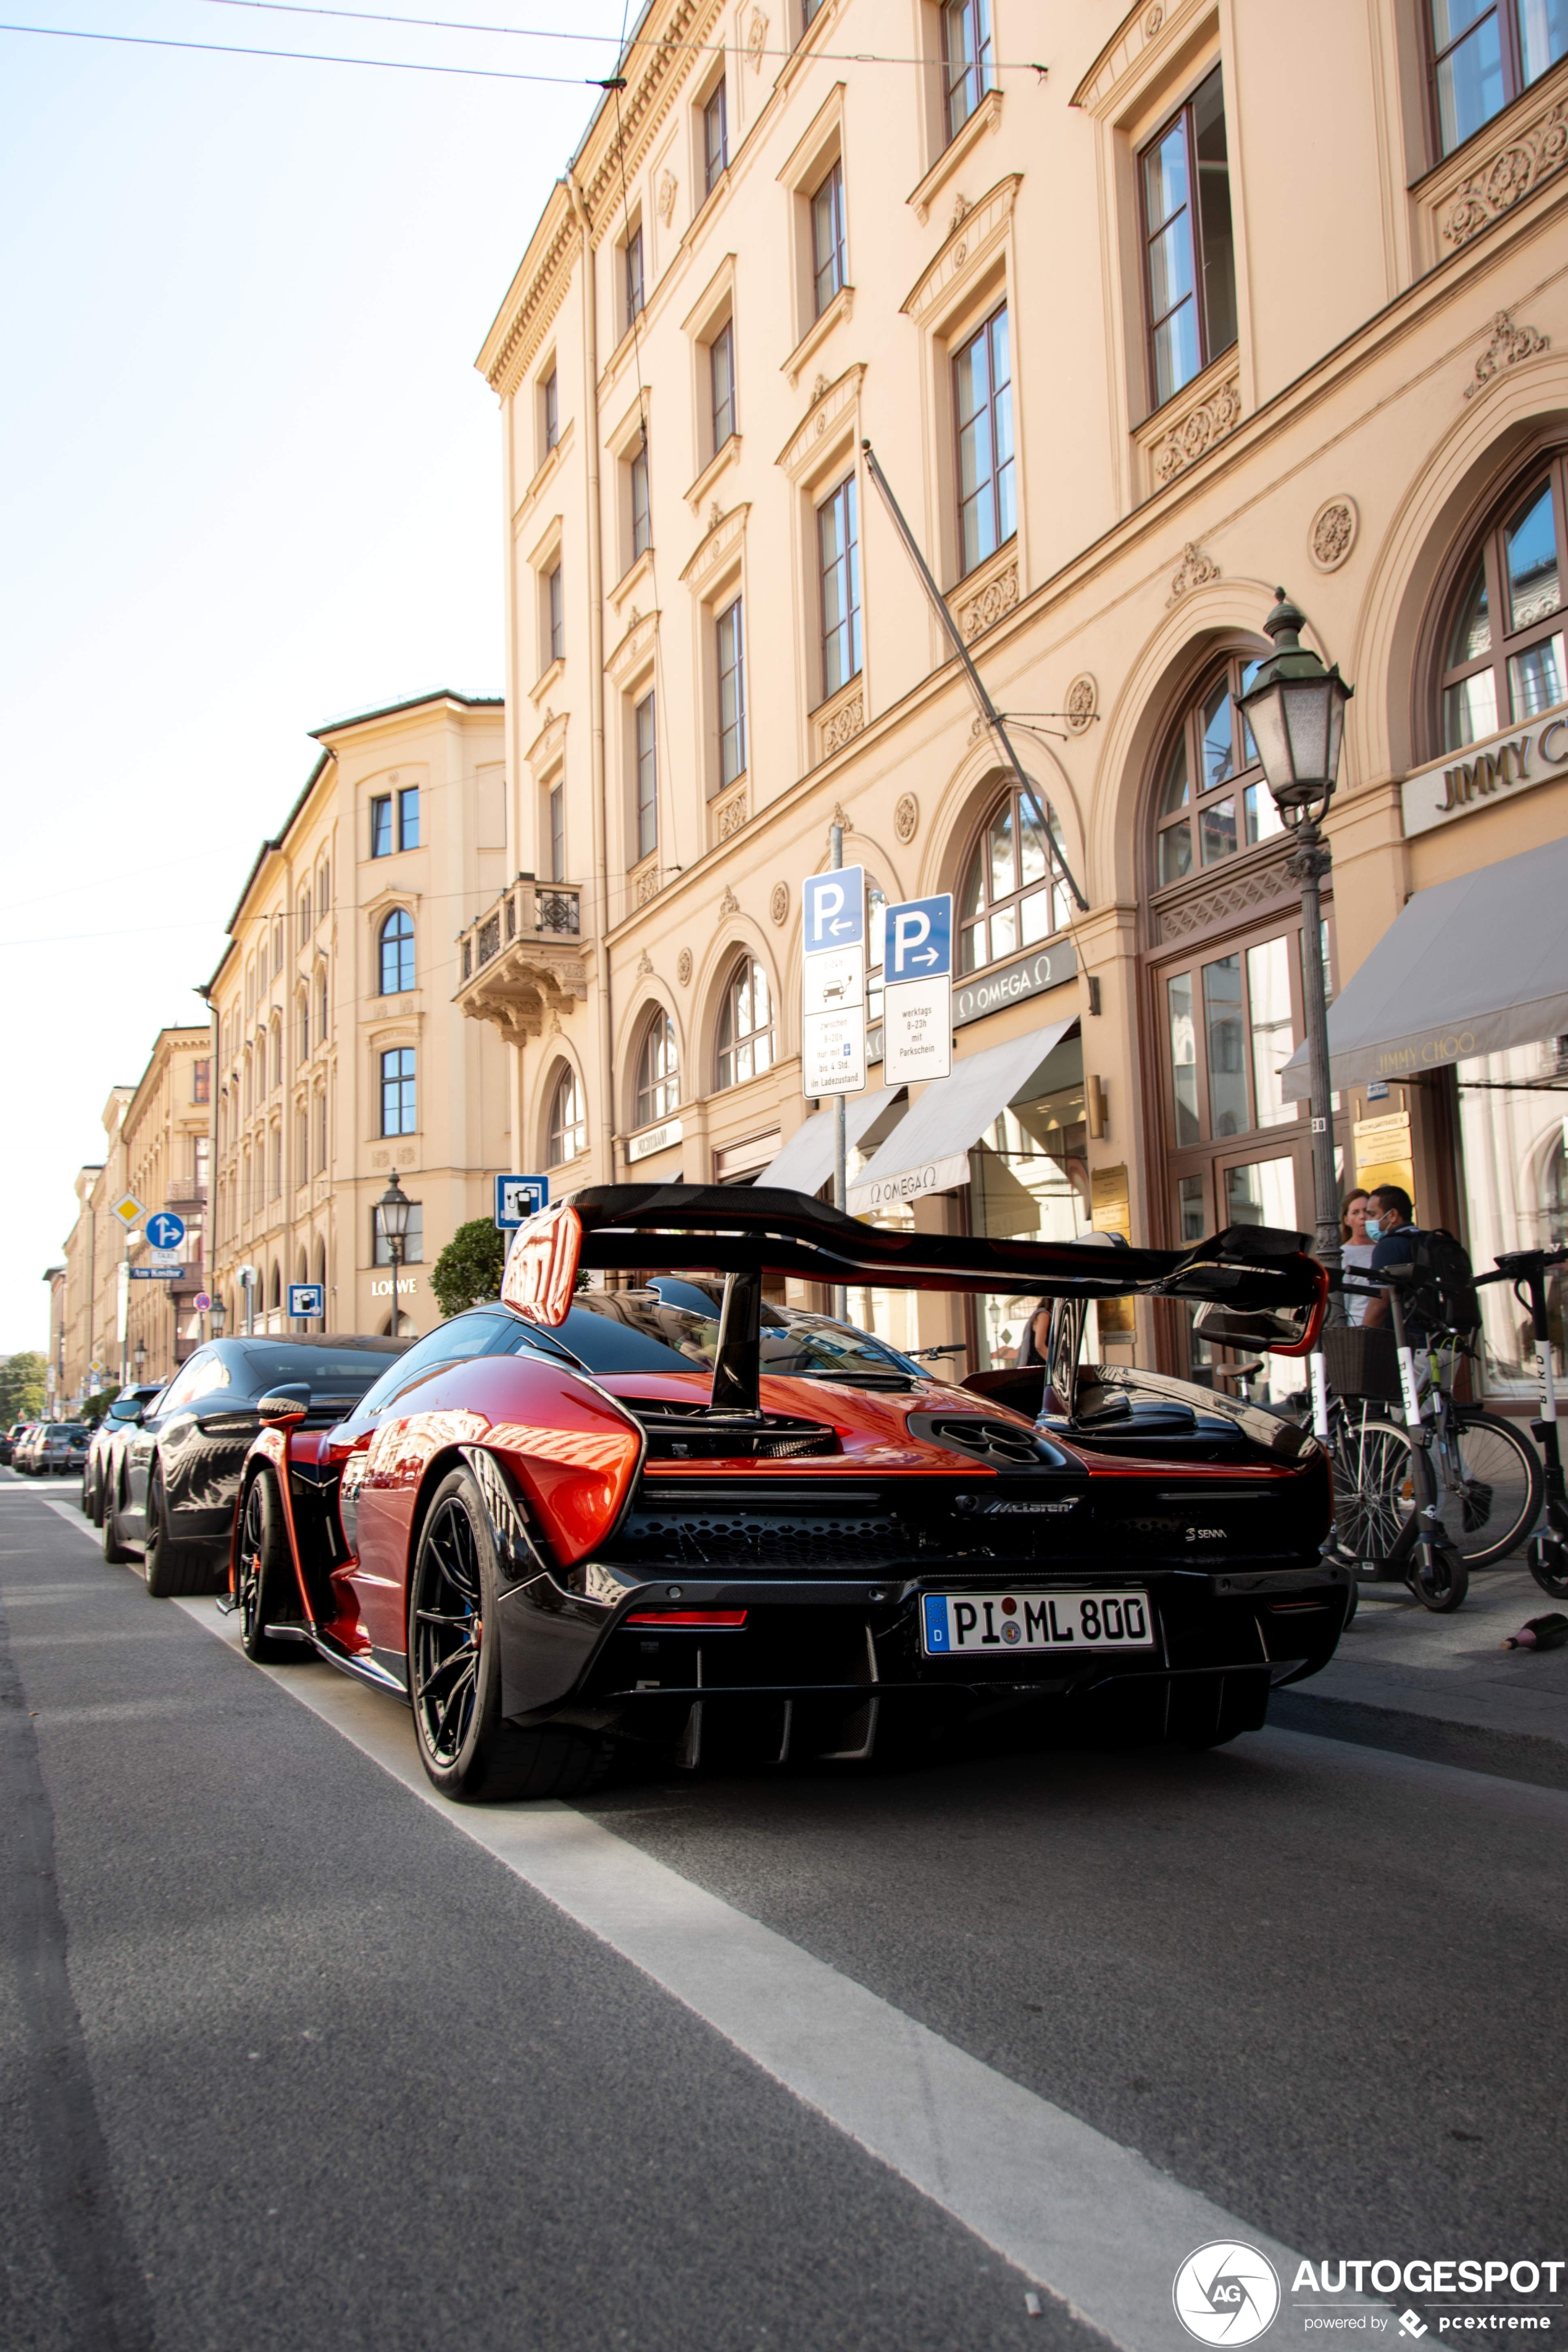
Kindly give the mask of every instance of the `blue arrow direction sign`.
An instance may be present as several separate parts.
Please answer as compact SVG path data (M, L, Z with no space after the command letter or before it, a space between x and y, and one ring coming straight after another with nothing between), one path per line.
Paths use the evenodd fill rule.
M313 1283L288 1285L288 1312L290 1318L301 1319L317 1319L324 1316L324 1297L323 1286Z
M146 1236L152 1246L160 1250L171 1251L178 1248L185 1237L186 1227L183 1219L172 1211L163 1210L148 1218L145 1229Z
M952 894L943 894L886 908L885 976L888 983L952 975Z
M865 930L864 867L854 866L806 877L803 890L804 950L806 955L863 944Z
M495 1177L494 1223L500 1231L512 1231L549 1204L549 1178L542 1174L508 1174Z

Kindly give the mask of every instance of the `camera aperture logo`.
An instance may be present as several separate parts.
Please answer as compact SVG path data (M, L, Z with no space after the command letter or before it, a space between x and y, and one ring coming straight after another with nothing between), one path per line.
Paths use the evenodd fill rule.
M1246 2346L1253 2342L1272 2326L1280 2306L1280 2284L1272 2264L1258 2250L1239 2242L1218 2241L1196 2249L1179 2267L1173 2285L1173 2302L1177 2318L1188 2334L1207 2347Z

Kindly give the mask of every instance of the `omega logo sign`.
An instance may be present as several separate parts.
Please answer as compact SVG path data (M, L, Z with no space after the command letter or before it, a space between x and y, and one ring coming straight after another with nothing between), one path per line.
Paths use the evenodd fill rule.
M1406 779L1402 789L1405 833L1409 837L1454 820L1494 797L1549 781L1552 772L1568 767L1568 719L1559 715L1538 728L1517 731L1467 749L1467 756L1456 759L1453 754Z

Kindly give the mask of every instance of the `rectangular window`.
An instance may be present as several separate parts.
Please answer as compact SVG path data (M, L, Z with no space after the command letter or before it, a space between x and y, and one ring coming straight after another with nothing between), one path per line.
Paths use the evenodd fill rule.
M709 357L711 432L711 454L716 455L737 429L733 321L728 320L709 345Z
M319 1174L326 1171L328 1159L327 1096L322 1090L315 1097L315 1150L314 1166Z
M625 327L629 330L645 306L644 253L642 230L639 223L629 235L624 247L624 278Z
M1211 1135L1215 1139L1244 1133L1250 1128L1244 1045L1244 1012L1240 956L1233 954L1203 966L1203 995L1208 1070Z
M703 109L703 142L705 193L710 194L728 164L726 84L721 77Z
M1237 341L1233 233L1221 71L1217 68L1144 151L1141 157L1147 316L1152 397L1157 408Z
M420 846L420 804L419 787L415 786L399 789L398 796L398 849L405 851Z
M373 796L370 804L370 856L374 859L393 854L393 803L391 794Z
M274 1125L269 1131L269 1199L276 1200L281 1197L283 1186L282 1150L283 1140L281 1126Z
M820 9L824 0L802 0L801 13L802 34L810 26Z
M810 198L815 315L820 317L847 282L844 193L842 162L837 159Z
M946 139L950 142L971 117L992 83L992 50L988 0L943 0L942 10L942 35Z
M381 1133L384 1138L416 1132L416 1056L414 1048L396 1048L380 1054L381 1087Z
M542 390L542 406L544 449L546 456L556 447L560 438L559 391L557 371L552 368L543 383Z
M966 574L1016 532L1013 419L1008 312L1004 302L961 348L953 360L957 455L960 553L962 572Z
M403 1263L406 1265L423 1263L423 1220L422 1202L411 1202L409 1205L407 1230L405 1241ZM372 1208L373 1265L384 1267L391 1264L391 1249L381 1233L380 1221Z
M1173 1088L1174 1139L1179 1148L1201 1141L1192 976L1188 972L1169 978L1166 986L1168 1020Z
M851 474L816 509L822 658L822 693L825 700L861 669L860 612L856 478Z
M746 742L743 625L742 600L738 597L718 617L716 626L717 646L721 789L731 784L746 770Z
M192 1171L195 1193L198 1198L205 1198L208 1191L211 1154L211 1139L205 1134L193 1138Z
M193 1063L193 1086L192 1099L194 1104L208 1104L211 1099L211 1059L202 1058Z
M549 868L551 880L558 884L566 879L565 842L565 809L563 783L558 782L551 788L549 795Z
M655 718L655 696L651 691L635 708L636 786L636 822L637 856L638 860L654 853L658 841L657 745Z
M1568 6L1563 0L1428 0L1426 16L1441 153L1447 156L1568 52Z
M563 577L561 565L556 563L546 577L546 666L564 656L564 625Z
M649 462L646 436L630 461L629 473L632 553L634 561L648 549L651 541Z
M1290 984L1290 949L1287 938L1282 935L1247 950L1247 983L1250 1015L1253 1087L1257 1126L1266 1128L1290 1123L1297 1116L1297 1107L1283 1098L1280 1074L1295 1047Z

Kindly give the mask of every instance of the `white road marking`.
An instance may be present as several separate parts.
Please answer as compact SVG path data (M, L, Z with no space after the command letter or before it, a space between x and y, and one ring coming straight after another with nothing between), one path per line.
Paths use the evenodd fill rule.
M420 1769L404 1709L321 1664L261 1670L437 1813L683 2004L784 2087L907 2180L1125 2352L1172 2352L1184 2339L1171 2304L1175 2270L1191 2252L1215 2240L1240 2240L1269 2256L1288 2293L1300 2257L1107 2137L968 2055L870 1991L567 1806L459 1807L439 1797ZM212 1633L237 1647L238 1625L205 1599L176 1603ZM1385 2305L1334 2297L1336 2314L1387 2313ZM1303 2335L1299 2313L1283 2324Z
M87 1520L77 1507L51 1497L37 1498L78 1532L84 1535L96 1546L101 1546L100 1532Z

